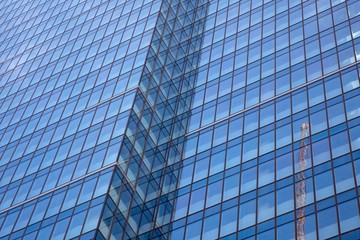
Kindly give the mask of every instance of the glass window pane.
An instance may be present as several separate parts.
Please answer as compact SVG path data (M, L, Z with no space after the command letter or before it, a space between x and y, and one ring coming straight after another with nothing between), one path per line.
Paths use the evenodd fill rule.
M254 138L243 143L243 151L242 156L243 162L245 162L251 159L256 157L258 153L257 154L258 148L258 139L259 138L255 137Z
M58 240L64 239L66 231L63 230L68 228L67 227L69 223L70 218L66 218L66 219L60 221L56 223L55 227L52 234L51 239Z
M218 181L209 185L208 186L207 197L206 202L206 206L208 207L216 204L220 202L221 201L222 189L222 181Z
M356 199L343 203L338 206L340 222L340 227L341 233L343 233L351 230L360 227L360 222L358 205Z
M255 199L248 202L242 203L240 203L239 216L239 230L242 229L243 229L255 224L256 210L256 201Z
M326 138L324 139L319 141L312 144L312 148L313 158L314 165L317 165L329 160L330 160L330 151L328 138Z
M227 200L236 196L238 196L239 192L239 186L240 178L240 174L236 174L226 178L225 181L224 188L224 192L223 201Z
M274 208L275 210L274 203L274 194L273 192L266 195L262 196L258 198L258 206L257 210L258 216L257 221L260 222L264 221L273 217L274 217Z
M313 106L319 103L324 101L324 95L323 84L319 84L315 86L310 88L308 92L309 96L309 105L312 106Z
M254 189L255 189L257 182L257 167L253 167L242 172L241 177L241 194L245 193Z
M292 223L285 224L277 228L277 240L290 240L295 239L295 234L294 227L295 229L294 223L290 222Z
M77 214L72 217L67 234L66 238L72 238L78 236L80 233L85 219L86 213L86 211L84 211L82 212Z
M259 187L270 183L273 182L274 182L274 160L272 160L260 165L259 166L259 179L258 181Z
M360 97L359 95L345 101L346 108L346 113L348 120L353 119L359 116L360 116Z
M186 234L185 239L191 240L195 240L200 239L201 233L201 227L202 221L197 221L197 222L187 225Z
M222 151L215 153L211 156L210 171L210 175L214 174L223 170L224 170L225 158L225 151Z
M178 219L186 215L187 213L189 197L189 194L184 194L186 195L179 196L176 201L174 213L174 219Z
M343 165L334 169L335 178L336 192L339 193L355 187L354 180L354 179L351 173L353 172L352 164L350 163Z
M348 131L350 132L351 146L353 151L359 149L360 149L360 133L359 135L360 130L360 126L359 126L352 128Z
M274 133L273 131L269 131L271 132L261 134L260 137L260 143L259 155L261 155L274 150L274 137L275 139Z
M202 236L203 239L216 239L218 234L219 222L219 214L214 214L216 215L213 215L204 219L204 224Z
M274 104L273 104L266 107L261 108L260 113L260 127L264 126L270 123L273 123L274 121Z
M305 238L308 239L317 239L317 235L316 237L317 231L316 222L315 218L315 214L310 215L306 216L306 220L304 225L304 229L306 229L305 234Z
M277 190L276 195L277 193L277 215L280 215L289 211L293 210L294 206L294 196L293 187L291 184L290 186Z
M316 194L317 200L320 200L333 195L334 193L333 181L332 176L332 171L326 171L326 172L316 175L315 174L315 178Z
M287 125L279 127L276 128L276 148L280 148L291 143L292 132L291 125L292 124L287 124Z
M240 164L241 160L240 156L241 150L241 144L238 144L234 146L227 149L226 160L226 169L230 168L239 164Z
M237 221L237 215L238 211L237 207L233 207L222 212L221 218L220 235L221 236L227 235L231 233L236 231Z
M341 103L328 107L329 125L329 127L332 127L336 125L345 121L345 115L343 103L341 101Z
M200 210L204 207L205 196L205 192L206 188L201 188L192 192L191 195L190 205L189 214L193 213Z
M331 143L332 151L332 155L334 158L346 153L348 153L350 149L349 150L348 136L347 131L345 131L338 134L331 136Z
M338 229L337 224L338 226L337 220L337 216L335 207L331 207L318 213L318 220L319 234L319 238L321 239L325 239L334 236L338 234Z
M96 228L99 221L100 216L103 206L101 203L100 205L93 207L90 209L86 218L83 229L83 232L86 232L92 230Z
M314 134L323 130L327 128L327 118L325 109L324 109L317 112L310 114L311 127L310 131L311 129L312 134Z
M286 154L276 158L276 179L278 180L287 176L291 175L293 171L293 160L292 153L288 153Z
M193 180L194 182L203 178L204 178L208 175L209 163L209 158L205 158L197 161L195 167L194 180Z

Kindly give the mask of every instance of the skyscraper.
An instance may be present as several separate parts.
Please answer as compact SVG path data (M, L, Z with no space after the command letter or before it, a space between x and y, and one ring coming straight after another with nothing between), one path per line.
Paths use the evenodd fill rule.
M95 1L65 0L43 1L9 0L0 2L0 239L327 239L360 239L359 199L360 171L360 93L359 89L360 29L360 3L354 0L344 1L226 0L222 1L194 0L111 0Z

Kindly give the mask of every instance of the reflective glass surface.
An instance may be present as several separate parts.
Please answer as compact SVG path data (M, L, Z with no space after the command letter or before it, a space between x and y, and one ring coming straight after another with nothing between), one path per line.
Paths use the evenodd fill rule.
M99 1L69 0L5 0L0 2L0 239L297 239L360 239L359 203L360 167L360 1L270 0L103 0Z

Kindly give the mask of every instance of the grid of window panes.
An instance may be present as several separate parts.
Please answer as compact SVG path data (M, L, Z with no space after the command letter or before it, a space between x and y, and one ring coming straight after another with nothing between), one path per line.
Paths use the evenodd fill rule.
M104 195L110 184L119 152L143 69L161 4L161 0L127 1L80 1L76 0L38 1L1 1L0 6L0 179L0 238L20 238L26 235L30 238L53 239L69 238L84 234L83 238L88 239L94 236L105 201ZM103 171L109 171L106 178L101 178ZM83 224L86 218L90 225Z
M305 238L327 238L342 235L343 239L354 239L359 236L360 124L359 60L360 56L360 4L357 0L306 1L266 0L182 1L141 0L101 1L65 0L45 1L6 0L0 3L0 238L58 239L78 237L82 239L99 238L129 238L134 237L166 239L235 239L295 239L297 224L296 188L300 182L299 173L306 179ZM307 146L305 170L300 173L299 156L304 140ZM310 135L302 139L300 125L309 123ZM188 125L188 109L194 91L194 98ZM183 136L187 124L189 133Z
M314 1L256 0L230 1L210 1L205 27L199 70L188 131L186 137L171 233L171 239L296 239L298 219L297 190L300 181L299 173L305 178L305 223L303 227L306 239L322 239L340 236L344 239L355 239L360 236L359 203L360 169L360 90L359 86L360 56L360 1ZM306 143L306 169L300 172L299 162L302 140ZM309 137L301 138L301 127L303 123L310 124Z
M360 33L359 5L358 1L302 1L282 1L256 1L212 1L207 18L198 77L193 106L192 123L189 128L189 132L193 130L252 106L311 81L354 63L360 59L360 47L358 38Z
M143 239L168 239L168 231L163 229L164 225L168 225L173 208L174 192L178 180L179 164L181 153L176 145L179 140L184 138L195 77L198 58L204 23L203 19L207 8L207 1L184 1L174 0L172 1L162 1L160 12L154 32L137 94L124 139L123 145L120 151L119 162L123 176L121 184L113 191L113 196L108 199L97 237L109 239L132 239L138 236Z
M83 239L91 239L95 234L110 182L114 169L113 167L98 173L94 174L86 178L51 192L8 211L0 215L1 231L1 235L2 239L20 239L69 239L84 234Z

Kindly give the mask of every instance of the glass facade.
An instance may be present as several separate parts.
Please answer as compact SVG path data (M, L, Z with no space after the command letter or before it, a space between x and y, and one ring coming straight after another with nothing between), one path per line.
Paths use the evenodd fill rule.
M206 18L197 77L184 149L171 232L171 239L360 239L359 197L360 117L359 65L360 55L360 1L314 1L256 0L230 1L210 1Z
M360 239L359 195L360 187L360 4L358 0L291 0L220 0L104 0L100 1L68 0L4 0L0 5L0 239L298 239Z

